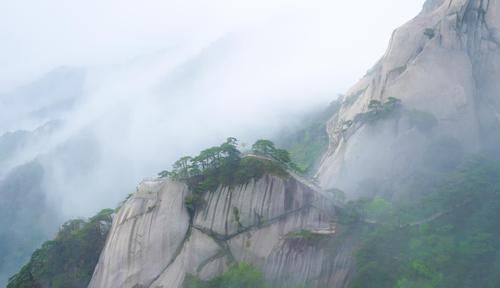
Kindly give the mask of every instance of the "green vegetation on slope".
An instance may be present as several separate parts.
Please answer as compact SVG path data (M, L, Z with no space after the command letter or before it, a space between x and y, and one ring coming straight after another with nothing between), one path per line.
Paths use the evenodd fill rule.
M192 193L186 197L185 202L186 206L191 213L203 204L203 193L210 191L215 191L220 185L229 186L239 185L247 183L252 179L258 179L267 174L275 175L281 177L288 177L287 169L294 169L295 166L291 160L288 151L276 148L273 142L263 139L257 141L252 147L251 156L242 157L240 152L237 148L237 139L231 137L224 143L219 146L215 146L201 151L200 154L194 157L189 156L183 157L174 163L172 171L162 171L158 175L163 178L168 178L187 183Z
M87 221L83 220L72 220L65 223L58 232L54 240L43 243L42 247L34 252L29 262L15 275L9 279L8 288L48 287L53 288L78 288L87 286L104 245L112 222L111 216L116 210L106 209ZM173 171L163 171L158 175L186 182L194 192L186 197L185 204L191 212L203 203L202 192L213 191L220 185L232 185L243 184L252 179L258 179L267 174L276 175L280 177L288 177L287 169L294 166L287 151L275 148L274 143L268 140L259 140L254 144L252 153L258 156L242 157L236 146L237 142L236 138L229 138L226 142L218 146L204 150L197 157L183 157L174 164ZM238 275L242 273L248 277L261 274L251 274L250 267L243 264L229 271Z
M329 119L339 111L341 104L341 100L336 100L331 103L328 108L318 113L316 111L302 121L303 124L297 129L290 132L286 132L278 136L279 140L278 143L290 152L291 159L297 166L300 171L307 174L312 173L321 158L328 148L329 139L326 126Z
M17 274L10 278L7 287L10 288L28 288L39 287L62 288L72 288L87 287L101 252L105 244L106 238L110 228L112 220L111 216L115 211L111 209L105 209L87 221L81 220L71 220L62 225L55 239L44 243L41 248L34 252L29 262Z
M204 281L193 275L188 275L183 284L183 288L269 288L273 287L272 283L265 280L263 273L251 265L245 262L241 262L232 266L223 274L210 280ZM304 285L293 285L289 288L304 288Z
M47 224L56 216L47 205L45 193L43 188L44 170L41 164L35 160L20 166L14 169L0 179L0 194L3 198L0 202L0 242L0 287L4 287L9 277L16 272L29 258L34 249L54 233L54 229Z
M396 112L402 107L400 99L393 97L389 97L386 101L382 103L381 101L375 100L371 100L368 106L368 110L367 112L356 115L355 120L363 121L368 122L374 122L378 120L384 119L392 115Z
M181 158L173 164L173 171L162 171L158 175L163 178L167 177L176 180L186 182L194 192L199 193L209 191L213 191L221 185L225 185L229 186L243 184L247 183L250 179L254 178L258 179L266 173L284 177L288 176L286 168L293 168L293 164L290 159L289 153L285 150L275 148L274 143L268 140L261 139L254 144L251 152L257 156L241 157L241 153L237 148L237 139L230 137L227 141L219 146L215 146L202 151L196 157L186 156Z
M233 266L226 272L220 276L207 281L203 281L196 277L191 275L187 276L183 286L185 288L272 288L271 284L266 282L261 272L256 269L248 263L242 262Z
M346 121L343 123L345 128L347 129L356 123L367 124L374 124L381 120L388 119L392 117L401 118L403 117L407 119L409 124L422 132L427 133L431 131L438 123L438 121L433 114L423 111L415 109L406 109L403 105L400 99L394 97L390 97L384 102L376 100L371 100L368 106L368 111L358 114L351 120Z
M411 204L390 204L378 199L367 201L366 207L371 207L372 211L366 212L379 221L379 225L368 225L363 229L364 240L357 254L357 273L352 286L357 287L439 288L454 287L500 287L500 203L500 161L481 159L475 159L468 162L454 172L445 181L423 196L419 202Z

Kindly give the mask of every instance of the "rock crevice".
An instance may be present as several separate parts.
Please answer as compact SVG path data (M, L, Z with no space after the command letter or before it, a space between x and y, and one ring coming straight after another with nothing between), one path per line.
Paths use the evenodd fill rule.
M268 279L275 282L277 287L287 287L292 284L307 284L311 287L324 287L319 284L349 281L349 275L343 272L338 274L325 268L334 265L341 247L348 244L337 239L336 233L324 233L321 238L324 244L302 249L286 236L290 233L304 230L322 231L334 221L335 204L319 192L293 177L283 178L267 175L258 180L251 180L248 184L231 187L221 187L216 191L206 193L204 197L206 204L195 212L191 219L182 201L188 192L184 184L168 181L155 181L141 184L137 193L128 200L116 217L105 248L102 254L89 287L166 287L170 288L181 287L186 275L191 274L206 280L221 274L234 262L247 261L263 271ZM144 213L154 206L154 213ZM153 201L151 196L156 193L158 199Z

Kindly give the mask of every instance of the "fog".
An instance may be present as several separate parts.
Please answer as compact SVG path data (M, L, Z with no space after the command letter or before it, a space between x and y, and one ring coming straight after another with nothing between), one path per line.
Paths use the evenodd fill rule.
M115 63L170 47L190 47L196 49L207 45L229 33L253 32L257 34L257 39L253 39L253 44L270 37L283 48L282 52L301 58L305 67L336 73L328 75L330 80L335 79L344 88L363 72L383 53L392 30L414 16L422 6L423 0L406 1L386 0L374 2L365 0L345 1L296 0L292 1L236 1L218 0L209 2L192 0L186 1L172 1L146 0L139 3L131 0L83 1L46 0L42 1L20 0L16 1L1 1L0 6L0 62L2 66L0 77L0 88L4 90L29 79L33 79L58 65L71 65L82 66Z
M115 207L144 177L153 177L181 156L192 154L209 145L217 144L229 136L237 137L242 142L249 143L257 138L270 137L284 128L299 124L301 115L325 106L361 77L383 54L393 29L416 15L423 4L422 0L412 2L392 0L376 1L209 1L109 1L19 0L0 3L0 133L0 150L0 179L8 180L11 170L31 162L40 163L44 172L39 188L50 216L59 215L52 223L55 228L64 218L89 216L104 207ZM0 191L4 196L21 191ZM24 213L17 218L39 217Z
M419 11L422 0L411 4L393 0L374 3L370 1L312 1L241 2L219 1L207 3L200 1L144 1L139 5L132 1L75 1L48 0L44 1L18 1L2 4L0 42L7 44L2 46L0 56L3 68L0 73L0 86L5 92L2 97L2 128L4 132L20 129L32 130L50 120L61 120L64 125L44 141L44 151L38 151L41 145L20 154L38 155L44 159L48 170L46 189L57 201L58 207L68 216L86 215L99 208L112 205L133 189L133 183L170 164L175 158L221 140L230 134L249 142L257 137L268 137L285 125L291 125L298 115L332 100L363 74L383 53L393 28L409 19ZM78 66L53 73L52 85L44 86L45 78L28 92L21 93L12 87L20 83L26 83L61 65ZM54 96L52 92L74 77L75 71L85 74L83 81L61 89L64 93ZM43 117L33 117L33 112L59 105L66 96L67 106ZM89 143L77 149L83 136ZM68 151L69 156L59 155L59 151ZM88 161L87 166L77 162Z

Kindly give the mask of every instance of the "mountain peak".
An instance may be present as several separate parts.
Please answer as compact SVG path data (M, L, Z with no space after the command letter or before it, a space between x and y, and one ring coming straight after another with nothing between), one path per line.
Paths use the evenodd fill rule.
M422 13L395 31L385 54L376 66L347 93L340 111L329 120L330 147L317 174L323 186L343 188L352 197L363 195L356 187L365 179L404 179L415 172L415 167L420 167L423 153L440 139L448 137L464 150L470 152L486 149L497 141L498 137L491 132L499 129L500 102L497 97L500 75L499 17L500 1L468 0L454 0L446 1L432 0L425 3ZM370 112L370 102L375 101L382 103L392 97L399 99L406 112L399 116L376 123L355 123L359 116ZM417 122L422 121L416 115L436 121L435 129L424 131L417 129Z

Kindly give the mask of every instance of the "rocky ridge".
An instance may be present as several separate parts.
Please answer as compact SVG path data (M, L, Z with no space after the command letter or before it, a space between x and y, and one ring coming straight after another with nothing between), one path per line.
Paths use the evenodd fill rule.
M351 199L367 195L357 189L361 181L371 179L383 181L390 179L405 179L415 173L414 167L422 166L422 159L428 148L445 137L452 139L465 151L475 151L486 148L499 140L496 132L500 126L500 98L498 94L500 74L500 0L428 0L420 14L393 33L388 50L382 58L345 96L340 111L329 120L328 129L330 145L317 174L323 187L337 187L343 189ZM372 101L386 102L391 96L399 99L408 113L373 123L355 123L356 116L367 112ZM415 115L425 114L436 119L437 126L424 132L416 126Z
M298 284L306 284L310 287L344 287L349 280L352 262L350 245L343 235L342 226L335 223L334 203L317 191L291 176L287 178L267 175L258 180L251 180L248 184L221 188L205 195L205 205L191 216L184 205L184 198L190 191L186 185L168 180L148 181L142 182L137 191L125 204L114 219L111 231L89 287L181 287L187 273L205 279L212 278L224 272L230 264L242 261L248 262L265 272L266 277L274 282L277 288ZM299 236L303 230L316 235L311 239Z
M497 140L500 121L500 99L497 94L500 69L500 33L499 0L428 0L418 16L394 32L386 55L344 97L341 109L328 122L330 145L317 174L323 189L338 187L346 191L349 200L371 195L359 188L360 182L369 181L372 194L376 185L391 185L394 197L419 168L428 165L425 158L436 145L446 147L445 155L454 149L473 152L486 148ZM267 175L243 185L221 187L216 191L205 194L203 207L191 216L183 203L190 191L185 184L169 181L144 181L115 217L111 231L89 287L180 287L188 273L206 280L223 273L231 263L246 261L260 269L278 288L303 283L310 287L348 287L353 271L353 251L354 235L338 224L335 205L328 196L312 188L293 176L286 178ZM373 113L374 102L383 107L392 99L398 99L402 107L387 114ZM301 231L326 231L333 226L330 234L316 233L312 240L301 236Z

